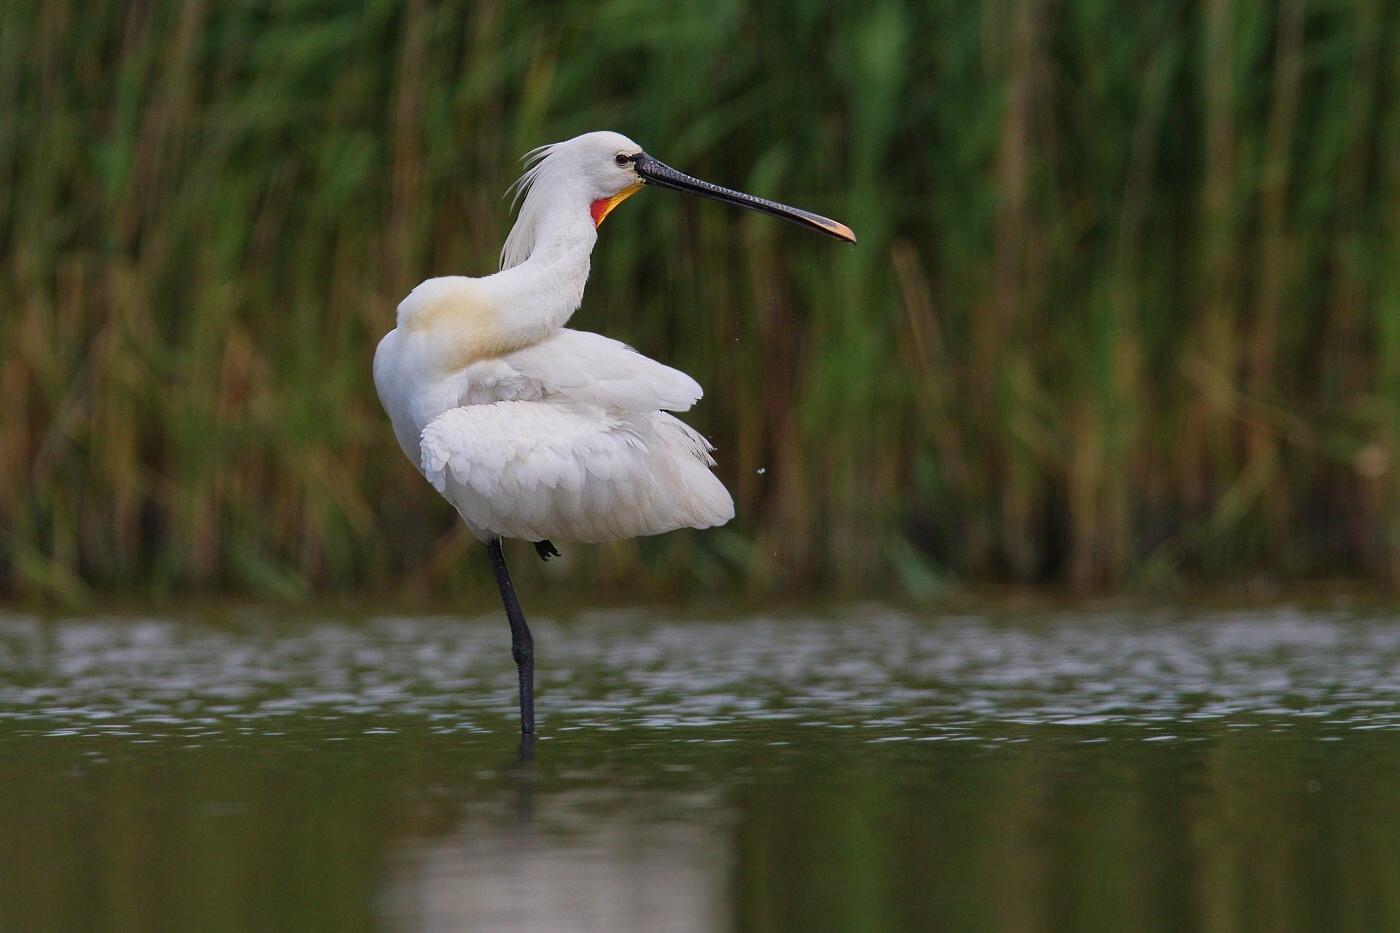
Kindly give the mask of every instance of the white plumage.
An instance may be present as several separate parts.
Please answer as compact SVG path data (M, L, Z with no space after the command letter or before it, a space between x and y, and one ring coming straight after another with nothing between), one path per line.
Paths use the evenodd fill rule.
M649 359L613 339L562 327L580 303L596 236L596 201L616 203L637 187L636 175L614 163L614 153L641 151L633 142L613 133L594 133L545 149L522 181L526 198L502 256L503 271L485 278L445 277L422 282L399 306L397 326L379 344L374 367L376 385L404 452L484 542L497 537L591 542L724 524L735 515L731 497L712 472L711 444L668 412L687 411L702 395L701 387L688 375Z
M468 404L447 410L425 426L421 440L421 467L426 477L455 506L475 532L509 537L593 542L724 523L734 516L732 499L711 470L710 445L701 435L662 409L685 411L700 395L699 386L686 375L652 361L614 341L597 335L563 329L541 344L497 360L474 364L465 372Z

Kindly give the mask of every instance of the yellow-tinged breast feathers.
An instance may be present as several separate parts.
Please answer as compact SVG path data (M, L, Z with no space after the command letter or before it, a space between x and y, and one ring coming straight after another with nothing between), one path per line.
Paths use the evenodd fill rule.
M461 369L481 360L493 358L518 348L507 336L501 309L483 293L476 279L454 276L425 280L399 304L397 326L406 336L426 338L430 341L444 369Z

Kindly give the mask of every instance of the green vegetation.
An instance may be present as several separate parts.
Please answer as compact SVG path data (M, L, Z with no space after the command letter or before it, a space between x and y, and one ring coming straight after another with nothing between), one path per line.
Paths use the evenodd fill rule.
M369 360L400 296L429 274L490 272L510 220L503 194L527 148L594 128L616 128L683 171L835 216L862 238L850 249L765 218L656 191L632 199L607 221L578 327L609 333L695 375L710 392L690 419L713 438L740 517L725 531L576 550L573 579L627 579L660 587L730 578L758 588L819 584L858 588L892 576L923 592L949 578L1064 582L1079 588L1345 573L1400 582L1400 5L1393 1L928 2L438 2L13 0L0 7L0 573L8 593L175 592L229 587L289 598L313 591L438 592L487 580L474 546L397 450L370 385Z

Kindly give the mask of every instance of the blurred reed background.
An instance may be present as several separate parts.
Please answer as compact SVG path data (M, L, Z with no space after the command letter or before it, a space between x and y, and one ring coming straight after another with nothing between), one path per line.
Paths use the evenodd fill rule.
M868 588L894 580L918 596L955 580L1045 582L1082 589L1346 574L1400 584L1400 4L1396 0L852 2L805 0L442 2L9 0L0 14L0 592L59 596L233 590L286 598L316 593L448 594L490 584L479 549L398 451L371 387L370 358L402 295L427 275L491 273L511 216L502 196L527 148L596 128L618 129L682 171L841 218L862 238L849 249L762 217L657 191L631 200L606 223L577 327L608 333L698 377L710 394L687 418L711 437L740 516L728 529L572 550L566 582L616 580L667 591L686 586Z

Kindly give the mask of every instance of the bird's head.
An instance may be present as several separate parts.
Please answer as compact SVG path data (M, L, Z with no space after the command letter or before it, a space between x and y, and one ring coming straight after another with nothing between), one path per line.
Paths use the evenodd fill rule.
M641 147L626 137L610 131L599 131L582 135L559 145L562 156L569 158L582 181L590 212L595 227L600 225L613 208L642 187L643 179L638 175L636 161L643 153Z
M776 216L824 234L852 243L857 241L852 231L841 223L795 208L724 188L681 173L648 155L633 141L615 132L597 131L539 148L527 155L528 169L511 189L525 198L517 224L502 252L502 269L524 260L533 244L534 216L551 206L573 211L587 209L596 228L618 204L647 185L675 190L729 203ZM517 230L528 235L517 240Z

